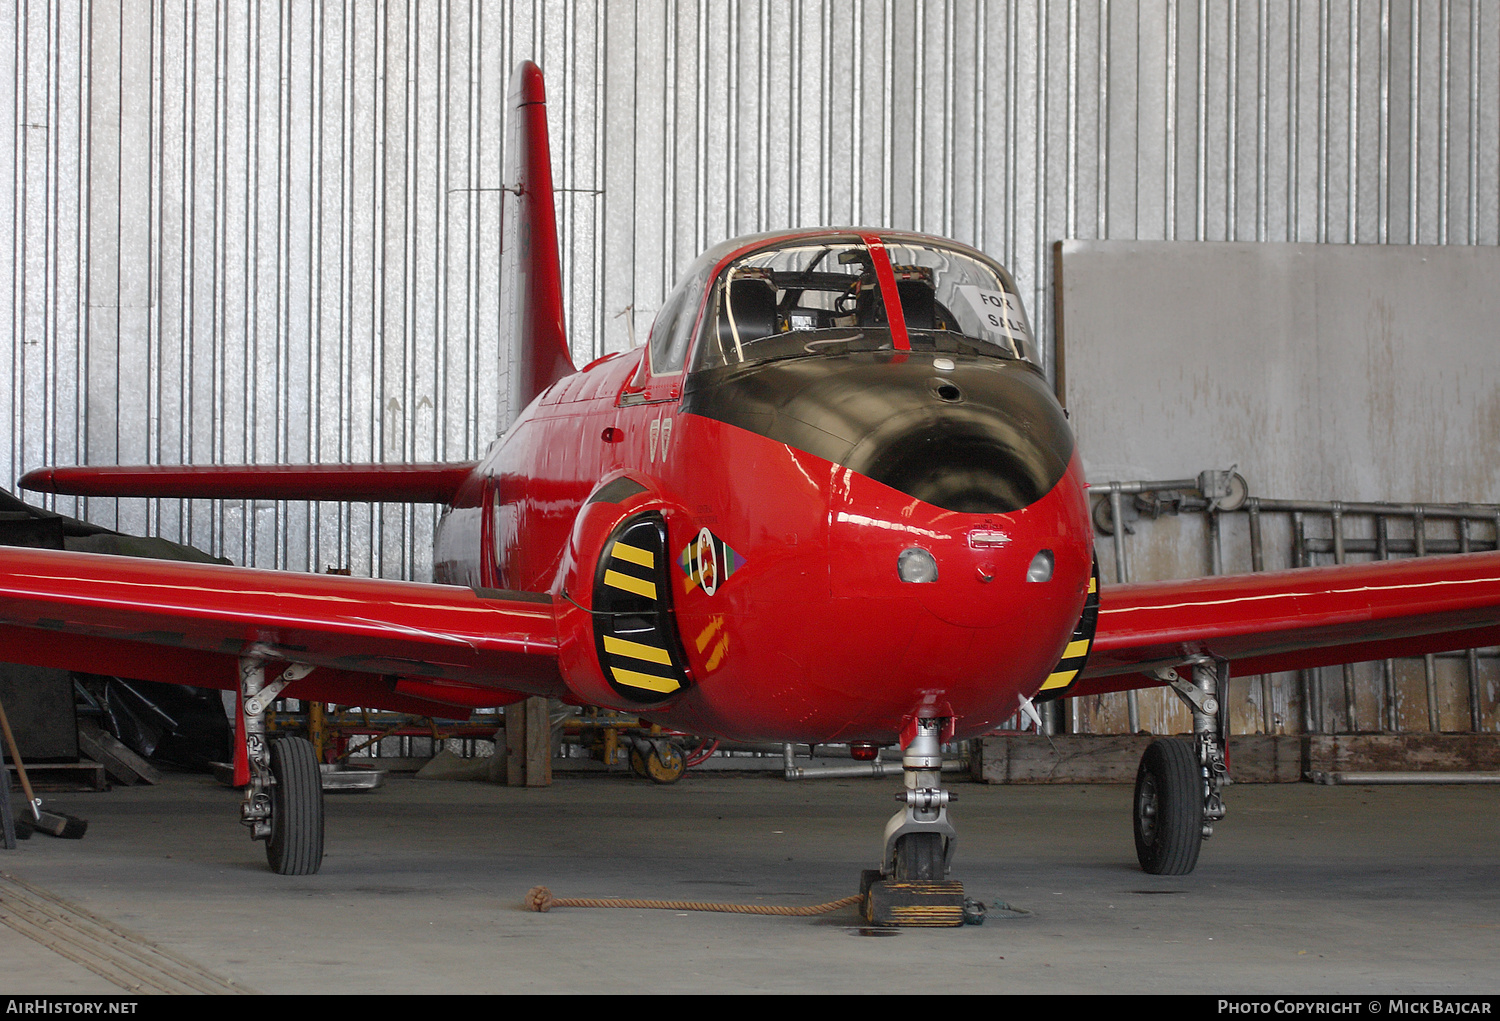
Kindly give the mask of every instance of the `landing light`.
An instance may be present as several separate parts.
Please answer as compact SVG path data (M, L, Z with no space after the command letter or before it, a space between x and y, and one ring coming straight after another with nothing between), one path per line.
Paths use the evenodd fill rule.
M924 583L936 582L938 575L937 565L932 555L927 551L919 547L912 547L902 551L898 558L898 574L903 582Z
M1036 554L1029 565L1026 578L1027 582L1045 582L1051 579L1054 567L1054 557L1052 551L1044 549Z

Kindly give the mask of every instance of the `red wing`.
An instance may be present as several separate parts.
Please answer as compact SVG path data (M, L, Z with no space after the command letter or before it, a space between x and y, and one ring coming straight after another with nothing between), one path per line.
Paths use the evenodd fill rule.
M472 463L446 464L311 464L305 465L119 466L41 468L22 476L19 486L30 491L83 496L230 499L268 499L377 502L449 503L476 466Z
M1101 591L1097 632L1081 679L1069 695L1080 695L1159 684L1139 672L1158 666L1173 666L1201 653L1229 660L1238 676L1500 644L1500 551L1166 582L1114 586Z
M527 693L550 694L562 687L557 665L557 630L552 599L547 595L323 575L307 575L233 567L0 546L0 660L222 688L236 686L235 662L243 654L319 667L290 695L389 708L413 698L455 705L505 704Z

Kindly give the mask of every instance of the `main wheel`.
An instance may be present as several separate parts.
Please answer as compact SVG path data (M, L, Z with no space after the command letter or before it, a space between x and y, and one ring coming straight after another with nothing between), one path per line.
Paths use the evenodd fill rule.
M896 846L894 878L898 880L914 880L931 881L944 879L946 875L943 838L940 833L909 833L898 839Z
M284 875L309 875L317 872L320 867L324 843L324 812L320 770L312 744L302 737L283 737L270 743L271 769L275 782L270 789L271 809L271 834L266 845L268 862L273 872Z
M1146 873L1159 875L1184 875L1194 870L1202 841L1204 795L1200 768L1193 744L1179 739L1159 739L1149 744L1138 770L1134 799L1134 835L1139 864Z

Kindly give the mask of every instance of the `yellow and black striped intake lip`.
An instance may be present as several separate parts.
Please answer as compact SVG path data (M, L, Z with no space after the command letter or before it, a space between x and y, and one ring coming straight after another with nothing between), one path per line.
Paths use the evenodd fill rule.
M1047 701L1066 696L1085 666L1096 631L1099 608L1099 573L1096 558L1092 567L1087 597L1081 616L1059 662L1044 682L1036 697L1037 702Z
M634 703L659 703L683 689L687 683L683 656L671 611L665 527L660 515L652 512L630 520L606 545L596 577L594 604L596 651L606 679L617 693Z
M603 583L607 586L653 601L658 598L656 561L659 557L653 550L634 545L621 538L612 543L609 552L609 565L604 572Z

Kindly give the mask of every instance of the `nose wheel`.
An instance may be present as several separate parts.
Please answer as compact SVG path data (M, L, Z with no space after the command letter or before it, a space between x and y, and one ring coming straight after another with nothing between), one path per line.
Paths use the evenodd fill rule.
M894 859L893 878L904 881L932 881L946 878L947 871L943 838L939 834L917 832L901 838L896 843Z
M888 822L885 829L885 850L881 869L866 871L862 880L862 913L871 924L907 926L953 926L982 921L984 907L966 903L961 882L947 879L956 845L956 833L947 816L947 805L954 797L941 787L941 735L943 719L920 719L902 757L906 785L896 798L905 805Z

